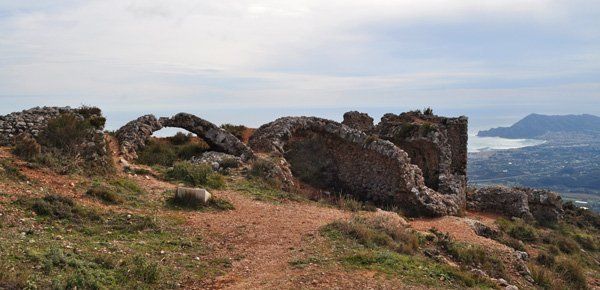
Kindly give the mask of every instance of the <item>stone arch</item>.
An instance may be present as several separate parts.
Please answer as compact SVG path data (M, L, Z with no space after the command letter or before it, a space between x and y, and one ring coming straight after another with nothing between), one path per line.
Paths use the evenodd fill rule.
M116 132L116 136L119 142L121 148L121 152L129 159L133 159L137 157L137 151L145 147L147 142L151 137L153 133L165 127L170 127L181 128L193 133L207 142L213 150L241 157L244 160L249 160L253 158L253 153L251 149L230 133L222 129L210 122L191 114L185 113L181 113L169 118L163 117L158 119L153 115L145 115L127 123Z
M281 165L284 171L291 172L297 178L304 174L313 179L311 184L324 189L343 190L362 200L370 200L379 205L393 205L401 208L410 214L435 216L459 213L462 207L459 197L454 195L443 195L426 186L420 169L411 163L407 153L391 143L334 121L313 117L285 117L260 127L251 138L249 144L253 150L285 158Z

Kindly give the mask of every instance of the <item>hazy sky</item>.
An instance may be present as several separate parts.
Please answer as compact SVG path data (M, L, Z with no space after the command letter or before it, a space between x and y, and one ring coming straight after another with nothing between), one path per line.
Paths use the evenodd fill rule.
M82 1L0 0L0 114L39 105L98 105L110 114L123 113L191 111L245 122L250 113L276 115L278 111L310 113L329 108L357 108L380 111L431 106L441 112L473 114L503 114L507 112L570 113L600 113L600 1L488 0L405 1L359 0L188 1L184 0L140 1L118 0Z

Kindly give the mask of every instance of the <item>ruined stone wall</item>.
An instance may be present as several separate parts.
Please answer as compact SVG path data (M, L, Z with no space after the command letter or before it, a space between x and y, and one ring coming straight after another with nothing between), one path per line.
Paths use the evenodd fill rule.
M364 132L370 134L374 127L374 119L365 113L361 113L357 111L346 112L343 116L343 120L342 124L350 127Z
M379 137L391 141L408 153L413 164L417 165L423 172L426 185L431 188L445 194L465 195L467 182L466 172L467 156L467 117L450 118L428 115L418 112L409 112L398 115L390 114L384 115L374 131Z
M133 159L137 157L137 151L145 147L147 142L151 137L154 132L166 127L171 127L182 128L195 134L207 142L213 150L238 156L245 160L253 159L253 154L252 150L232 134L220 128L214 124L191 114L184 113L180 113L170 118L163 117L159 119L152 115L143 116L126 124L117 131L116 135L120 145L122 154L129 159Z
M78 114L76 109L73 109L69 107L36 107L24 111L11 113L0 117L0 145L5 146L10 146L14 145L14 138L21 133L26 133L36 137L47 125L48 121L59 116L61 113L71 113Z
M507 217L513 217L522 218L528 220L536 220L541 224L555 223L561 218L562 212L562 199L558 194L550 191L518 187L511 188L502 186L480 187L473 192L467 195L467 208L473 211L494 213L503 215Z
M462 208L461 197L454 195L442 195L426 186L419 168L411 164L407 154L391 142L372 137L364 133L334 121L311 117L285 117L260 127L250 139L250 146L256 151L269 153L275 156L286 157L283 166L285 170L298 171L298 162L322 164L327 179L321 186L343 190L364 200L370 200L382 205L395 205L404 209L407 213L417 215L437 215L458 214ZM310 147L310 153L294 154L293 150Z
M0 145L5 146L14 146L15 137L22 134L33 136L39 142L39 135L47 128L49 121L58 117L63 114L71 114L82 120L86 119L90 121L91 128L82 142L75 149L77 154L82 157L90 164L103 168L107 168L111 166L108 156L107 146L103 131L105 121L100 109L93 107L82 107L78 108L62 107L37 107L19 112L15 112L4 116L0 116ZM50 150L53 148L41 147L45 150Z

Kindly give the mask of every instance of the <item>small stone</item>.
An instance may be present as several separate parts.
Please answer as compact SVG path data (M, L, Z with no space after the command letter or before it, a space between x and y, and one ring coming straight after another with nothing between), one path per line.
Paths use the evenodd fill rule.
M505 289L506 290L519 290L519 288L517 286L513 285L508 285L510 286L506 286Z
M501 278L499 278L498 281L499 285L502 286L507 286L509 285L507 281L505 279Z

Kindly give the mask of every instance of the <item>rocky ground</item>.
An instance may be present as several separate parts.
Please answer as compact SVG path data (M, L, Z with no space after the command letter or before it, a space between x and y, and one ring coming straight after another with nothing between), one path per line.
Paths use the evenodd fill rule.
M146 288L227 289L292 289L305 288L350 289L504 288L512 284L524 290L537 287L515 267L524 261L515 256L515 250L493 239L476 234L472 223L479 222L497 231L497 216L468 213L463 217L447 217L432 219L409 219L406 225L396 213L366 210L350 205L310 200L299 195L264 187L245 178L244 169L233 171L225 177L225 188L210 190L223 205L192 210L171 205L168 201L178 183L164 180L156 168L137 166L127 171L115 154L116 172L110 176L89 177L81 174L61 175L41 166L23 161L11 154L7 147L0 150L1 175L0 190L0 289L25 288ZM344 236L343 232L330 225L344 223L351 224L358 220L387 220L390 214L396 222L396 226L419 237L418 245L410 251L392 250L374 238L372 244L360 242L370 237L356 229L354 238ZM491 256L498 256L506 269L500 277L494 277L462 257L448 255L439 245L443 235L439 232L448 234L453 244L482 249ZM63 216L64 205L49 214L39 210L40 201L49 194L72 198L76 205ZM113 204L90 196L87 191L98 184L118 188L123 201ZM588 275L591 287L598 287L598 271ZM110 144L113 152L119 153L114 139ZM380 233L368 228L361 228L368 233Z

